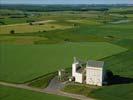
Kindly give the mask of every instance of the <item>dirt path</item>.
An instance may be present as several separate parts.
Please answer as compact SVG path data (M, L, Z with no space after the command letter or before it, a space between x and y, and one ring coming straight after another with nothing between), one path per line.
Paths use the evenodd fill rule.
M37 92L45 93L59 95L60 96L64 96L76 99L81 100L93 100L95 99L85 97L85 96L73 94L63 92L55 89L56 90L53 90L49 89L51 90L47 89L40 89L32 87L30 87L24 84L16 84L4 82L0 81L0 85L1 85L9 87L17 88L29 90Z
M56 77L52 79L48 87L44 89L45 92L57 95L65 96L68 97L81 100L94 100L94 99L86 97L82 95L80 95L68 93L61 91L59 91L67 85L68 84L58 81L58 77Z

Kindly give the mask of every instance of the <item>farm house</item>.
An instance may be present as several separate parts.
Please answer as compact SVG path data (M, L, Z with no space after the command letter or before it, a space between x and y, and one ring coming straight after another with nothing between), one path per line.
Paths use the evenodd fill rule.
M93 85L102 86L105 78L106 76L104 68L104 62L102 61L96 61L90 60L86 62L81 62L83 61L78 60L75 58L74 57L74 61L72 65L72 76L75 80L75 82L88 84Z

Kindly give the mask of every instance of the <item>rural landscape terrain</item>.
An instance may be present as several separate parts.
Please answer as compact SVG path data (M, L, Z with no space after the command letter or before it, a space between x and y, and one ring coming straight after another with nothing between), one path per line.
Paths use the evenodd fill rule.
M82 98L88 97L88 100L96 100L94 99L103 100L133 100L133 5L6 5L2 4L0 8L0 100L78 100L77 96L82 96L78 98ZM52 79L57 75L57 71L61 69L65 69L70 73L73 60L75 56L86 61L89 60L101 60L105 62L105 68L113 73L114 77L109 80L111 84L100 87L83 84L79 84L75 83L64 86L59 92L54 93L50 93L46 91Z

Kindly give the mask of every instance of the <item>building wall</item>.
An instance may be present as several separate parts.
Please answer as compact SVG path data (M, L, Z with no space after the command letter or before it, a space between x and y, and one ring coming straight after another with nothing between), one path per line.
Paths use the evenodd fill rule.
M73 63L72 66L72 76L75 77L76 71L76 67L79 65L75 63Z
M95 85L102 86L103 78L103 68L87 67L86 70L86 84Z
M74 78L76 74L76 70L79 65L78 63L73 63L72 66L72 75Z
M72 76L75 77L75 82L82 83L83 83L83 77L82 73L80 73L76 72L77 67L79 67L79 64L77 63L73 63L72 66Z
M80 73L76 73L75 78L75 82L82 83L83 83L83 75Z

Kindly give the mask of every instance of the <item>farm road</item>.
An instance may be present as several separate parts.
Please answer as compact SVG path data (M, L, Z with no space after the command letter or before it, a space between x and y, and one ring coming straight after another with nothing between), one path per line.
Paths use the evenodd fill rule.
M28 90L36 92L46 93L51 94L62 96L69 97L74 99L83 100L93 100L95 99L90 98L80 95L72 94L63 92L58 90L59 91L51 91L53 90L50 91L46 89L47 90L43 89L40 89L32 87L30 87L24 84L17 84L4 82L0 81L0 85L3 85L4 86L16 88Z

